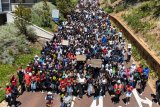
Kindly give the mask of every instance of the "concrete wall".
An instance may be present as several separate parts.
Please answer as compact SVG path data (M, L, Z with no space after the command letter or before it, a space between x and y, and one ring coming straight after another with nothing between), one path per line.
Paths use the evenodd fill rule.
M48 40L52 39L53 35L53 33L47 31L33 24L29 27L32 27L37 35L38 36L42 38L48 39ZM7 23L13 23L14 21L14 17L15 17L12 13L8 12L7 15Z
M0 12L2 12L2 5L1 0L0 1Z
M156 72L157 72L160 78L160 61L156 55L141 42L131 31L124 26L123 25L120 21L115 18L114 16L110 15L110 19L116 24L118 28L122 29L123 33L127 39L131 41L138 49L140 53L147 62L155 71Z

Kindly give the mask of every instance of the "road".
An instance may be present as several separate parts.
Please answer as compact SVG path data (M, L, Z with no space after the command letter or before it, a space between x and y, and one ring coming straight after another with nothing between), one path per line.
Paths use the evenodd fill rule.
M102 98L104 99L98 100L100 99L94 100L93 97L88 98L87 96L84 96L83 99L79 100L76 97L74 103L72 107L124 107L126 106L125 103L124 104L125 93L124 95L120 97L120 102L117 104L113 104L111 98L111 96L107 93L106 92L106 96ZM45 107L45 102L46 104L45 97L46 93L36 92L25 92L24 94L20 96L17 100L21 102L21 103L20 107ZM138 94L139 93L135 90L136 93L132 94L131 100L129 106L128 104L127 107L160 107L160 106L153 102L152 104L152 99L151 94L153 93L148 84L142 96ZM60 104L59 95L54 95L54 103L53 107L60 107ZM131 66L129 65L133 62L131 59L131 62L127 64L125 65L127 66ZM149 104L150 103L153 105L149 106ZM145 99L148 98L148 100ZM97 104L94 104L95 103Z

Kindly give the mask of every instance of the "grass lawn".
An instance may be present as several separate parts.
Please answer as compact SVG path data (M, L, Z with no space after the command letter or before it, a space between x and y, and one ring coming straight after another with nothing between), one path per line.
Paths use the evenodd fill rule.
M18 56L14 64L15 65L1 64L0 65L0 100L1 102L4 98L5 92L5 87L6 83L9 83L10 78L14 73L15 75L18 68L22 63L23 67L24 68L27 64L28 63L33 59L35 54L39 54L40 52L40 50L36 48L33 48L32 46L31 50L31 54L23 54Z

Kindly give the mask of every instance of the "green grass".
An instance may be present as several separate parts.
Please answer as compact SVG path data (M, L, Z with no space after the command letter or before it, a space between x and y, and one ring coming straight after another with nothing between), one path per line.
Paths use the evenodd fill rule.
M134 30L137 32L140 32L138 31L142 32L142 33L147 31L153 28L154 27L154 23L151 23L153 22L149 20L149 21L145 19L149 16L152 17L154 13L155 9L155 2L153 1L148 1L150 2L145 2L138 6L134 8L130 9L128 14L123 14L122 16L124 19L132 28Z
M144 21L146 22L141 21L141 19L147 16L147 13L144 13L140 11L138 11L128 14L123 14L122 16L126 22L127 22L129 26L132 26L130 27L136 31L134 32L139 32L139 31L143 32L144 30L144 32L149 30L153 28L154 26L154 24L149 22Z
M35 54L39 54L40 52L40 50L36 48L31 48L31 53L29 54L24 54L17 56L17 58L15 62L15 64L11 65L5 64L1 64L0 67L0 86L2 89L0 91L0 100L1 102L4 98L5 92L5 87L6 83L10 83L9 82L10 77L14 74L16 74L18 67L22 64L24 68L31 60L33 60Z
M108 7L104 8L104 11L109 14L110 13L114 12L113 11L112 7Z

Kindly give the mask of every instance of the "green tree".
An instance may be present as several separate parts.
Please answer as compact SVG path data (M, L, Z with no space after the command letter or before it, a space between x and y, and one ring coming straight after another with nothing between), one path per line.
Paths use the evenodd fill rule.
M29 8L27 8L23 6L22 6L21 2L22 4L22 0L18 1L20 2L20 5L16 7L15 12L15 17L14 22L16 26L17 27L20 34L24 34L29 41L34 42L37 40L37 37L34 31L29 28L28 25L32 24L30 23L31 21L31 9Z
M14 22L20 33L20 34L24 34L27 38L28 36L27 29L27 25L31 24L29 23L31 20L31 10L30 9L25 7L21 5L20 5L16 7L15 12L15 18Z
M75 7L77 4L78 0L56 0L56 4L58 9L59 9L62 14L64 14L65 17L66 15L71 13L75 8Z
M51 27L51 17L50 8L47 3L48 0L43 0L43 5L42 18L42 26L45 27Z

